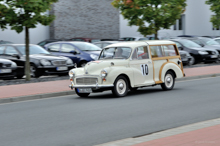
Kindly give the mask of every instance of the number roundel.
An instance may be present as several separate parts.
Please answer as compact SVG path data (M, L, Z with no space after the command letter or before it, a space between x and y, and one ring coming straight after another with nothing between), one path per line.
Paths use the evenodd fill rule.
M142 75L148 75L148 65L146 64L141 64Z

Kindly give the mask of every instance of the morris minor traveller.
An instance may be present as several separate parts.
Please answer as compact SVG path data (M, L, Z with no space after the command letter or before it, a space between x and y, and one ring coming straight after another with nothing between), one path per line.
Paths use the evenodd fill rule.
M76 94L81 97L87 97L90 93L111 90L114 95L118 97L126 96L129 90L137 90L138 88L157 85L161 85L163 90L169 90L173 89L175 82L175 78L180 78L184 76L183 67L180 54L177 47L175 43L171 41L159 40L152 41L147 41L125 42L118 43L109 45L104 48L101 52L97 61L93 61L88 63L83 67L79 68L75 68L69 71L71 85L69 86L71 89L75 89Z

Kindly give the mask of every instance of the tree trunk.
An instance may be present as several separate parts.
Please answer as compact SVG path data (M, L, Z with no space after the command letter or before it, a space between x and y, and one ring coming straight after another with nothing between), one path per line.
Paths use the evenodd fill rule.
M156 31L155 36L155 40L158 40L158 31Z
M26 80L29 81L30 79L30 67L29 52L29 28L27 27L25 27L25 44L26 48L25 46L26 50L25 48L26 55L25 70Z

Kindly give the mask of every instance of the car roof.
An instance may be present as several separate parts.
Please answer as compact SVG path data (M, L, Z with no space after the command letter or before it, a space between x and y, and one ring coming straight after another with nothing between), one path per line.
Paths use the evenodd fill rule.
M150 45L166 45L175 44L174 42L166 40L144 40L142 41L130 41L122 42L114 44L108 45L108 47L136 47L142 45L147 45L145 44Z
M94 44L99 43L119 43L123 41L100 41L98 42L94 42Z

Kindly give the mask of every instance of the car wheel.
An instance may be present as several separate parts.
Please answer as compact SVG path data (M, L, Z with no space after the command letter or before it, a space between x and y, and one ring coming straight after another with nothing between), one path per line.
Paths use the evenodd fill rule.
M75 91L78 96L83 97L88 97L90 93L79 93L76 87L75 90Z
M113 86L112 92L115 96L120 97L126 96L128 92L128 83L127 79L123 76L119 76L115 81L114 84L114 88Z
M188 64L189 66L192 65L196 64L195 57L191 56L191 58Z
M168 71L165 76L164 81L165 82L161 84L162 89L165 90L172 90L174 86L175 82L175 79L173 73L170 71Z
M86 61L82 61L80 64L80 67L84 67L87 63Z
M31 64L30 67L30 72L32 77L36 78L40 77L39 71L37 69L35 65Z

